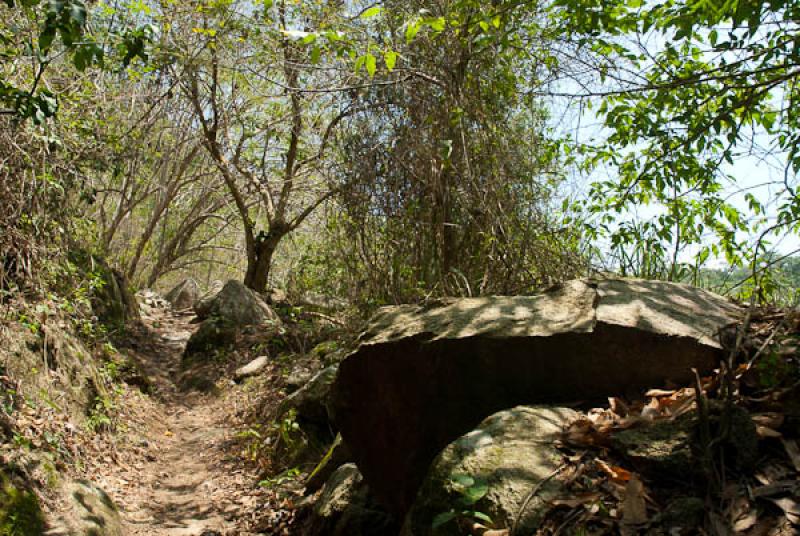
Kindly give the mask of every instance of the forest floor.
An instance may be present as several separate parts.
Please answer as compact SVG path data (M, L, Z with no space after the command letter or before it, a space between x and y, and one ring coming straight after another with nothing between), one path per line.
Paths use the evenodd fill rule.
M262 373L238 385L229 379L233 370L258 354L271 352L244 339L221 360L209 355L207 361L215 387L213 394L183 389L185 374L181 361L186 342L196 328L191 315L156 308L116 343L122 356L137 365L144 389L138 389L135 376L119 387L111 429L90 435L81 445L81 465L73 476L90 479L108 494L120 511L126 536L242 536L299 534L310 498L303 498L303 475L285 477L264 453L274 444L266 440L274 430L275 408L285 395L287 373L302 365L294 355L289 363L276 356ZM741 368L739 411L755 423L738 442L730 438L722 445L726 454L711 458L714 470L726 475L727 483L720 498L685 484L697 476L695 468L677 464L690 446L679 438L689 436L678 426L694 409L697 396L694 386L651 390L640 400L608 399L608 406L587 409L581 418L570 425L560 442L566 453L564 475L570 475L563 497L552 503L539 534L563 533L563 527L593 527L598 534L612 534L648 523L667 526L668 517L693 519L688 526L701 525L705 514L747 535L795 535L800 525L800 496L795 496L800 460L798 442L800 382L796 381L797 344L800 322L795 316L766 311L753 320L746 350L760 353L772 339L777 341L774 355L794 364L781 374L776 363ZM699 379L713 407L722 408L718 400L722 375ZM666 467L685 469L686 476L664 478ZM723 460L752 459L741 471ZM762 386L771 377L771 388Z
M139 403L125 403L127 430L89 475L112 498L119 509L128 535L173 536L257 535L253 528L265 514L264 506L271 498L266 490L258 486L258 468L243 457L237 437L242 414L242 387L231 383L214 395L182 390L178 384L183 349L194 328L189 316L158 309L138 332L132 333L126 353L137 361L151 385L151 395L138 397Z

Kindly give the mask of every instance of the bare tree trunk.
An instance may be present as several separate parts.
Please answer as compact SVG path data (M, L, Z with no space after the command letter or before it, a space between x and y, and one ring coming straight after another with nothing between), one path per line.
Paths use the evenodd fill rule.
M248 264L244 282L245 286L257 292L266 292L273 256L282 239L290 232L291 228L285 224L274 222L269 232L265 234L260 234L256 239L255 247L253 249L253 255L248 255Z

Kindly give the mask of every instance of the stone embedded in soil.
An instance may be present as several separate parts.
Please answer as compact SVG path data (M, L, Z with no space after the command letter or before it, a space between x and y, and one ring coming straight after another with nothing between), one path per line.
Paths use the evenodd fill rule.
M329 402L330 390L338 371L338 366L334 365L321 370L315 375L301 388L293 393L281 402L277 411L278 417L282 416L292 409L296 410L296 416L304 421L327 425L330 421Z
M116 506L109 496L104 491L94 484L84 480L73 482L68 488L68 495L71 506L78 520L80 536L124 536L122 520Z
M236 381L240 381L246 378L259 374L268 365L269 361L268 356L260 356L238 369L234 373L234 378Z
M617 432L612 437L613 447L631 461L639 472L652 477L666 478L680 482L690 482L699 468L693 461L691 446L692 431L694 424L694 414L687 414L675 420L659 420Z

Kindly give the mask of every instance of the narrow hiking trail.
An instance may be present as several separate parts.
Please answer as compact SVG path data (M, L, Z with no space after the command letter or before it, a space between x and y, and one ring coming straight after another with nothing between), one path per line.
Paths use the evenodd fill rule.
M151 384L150 396L141 396L142 406L128 409L128 416L135 424L126 432L127 440L111 453L93 477L114 501L121 513L126 535L179 536L218 536L258 534L249 531L256 509L262 505L263 490L257 486L258 477L256 468L243 463L234 441L236 400L222 393L215 396L191 391L182 391L177 384L180 374L181 353L194 328L190 322L193 317L157 309L151 318L146 318L143 329L134 336L126 352L133 355Z

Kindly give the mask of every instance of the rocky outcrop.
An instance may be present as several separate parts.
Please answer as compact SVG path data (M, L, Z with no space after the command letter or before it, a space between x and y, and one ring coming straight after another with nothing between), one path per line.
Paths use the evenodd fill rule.
M135 296L129 287L129 282L124 274L109 265L104 259L84 251L77 250L70 252L70 260L84 272L87 279L96 279L99 284L95 285L91 298L91 304L94 313L103 323L114 326L120 326L128 322L139 320L140 316L139 306Z
M360 469L376 496L396 514L405 515L432 460L443 448L496 411L515 406L592 399L690 379L692 366L704 372L712 368L722 355L716 332L737 320L741 309L718 296L686 285L653 281L612 279L606 280L574 280L531 297L493 297L450 300L424 306L386 307L375 316L361 340L359 348L341 363L331 400L335 420Z
M280 437L274 451L274 462L281 466L303 466L310 470L324 457L334 439L335 431L331 424L328 406L330 389L336 377L337 367L333 366L320 371L304 386L290 395L277 408L277 420L284 425L289 419L294 425L288 444L283 436Z
M230 347L235 343L238 330L236 326L220 318L213 317L204 321L196 331L191 335L186 344L184 355L184 363L191 361L196 361L198 357L206 354L208 358L214 351Z
M121 517L116 506L110 497L101 489L89 481L80 480L67 483L63 490L65 507L59 520L51 525L46 534L54 536L124 536ZM38 532L24 532L24 534L43 534Z
M278 408L278 416L283 415L291 409L295 409L297 417L304 421L327 426L330 419L329 410L329 394L337 374L338 366L330 366L320 371L314 376L301 388L282 401Z
M343 441L341 435L338 433L327 453L310 474L305 484L305 494L314 493L323 486L333 473L333 472L344 464L352 462L352 456L347 446Z
M313 512L306 528L303 533L310 536L385 536L397 533L397 525L394 519L376 503L356 466L352 464L346 464L335 471L326 484L314 506Z
M256 325L268 322L279 323L278 317L259 295L238 281L229 280L214 297L207 301L201 300L195 308L200 320L210 317L218 317L235 326Z
M463 523L472 524L476 519L471 518L470 512L479 512L488 516L498 528L510 528L517 522L516 534L534 534L548 506L548 501L563 491L563 484L555 473L562 462L563 455L555 448L555 441L566 426L579 415L573 409L521 406L497 413L484 420L476 429L461 437L445 448L433 462L404 523L402 536L422 536L434 534L441 536L466 534ZM535 496L528 497L533 489L537 490Z
M143 320L148 319L158 310L170 307L170 303L157 293L150 289L141 289L134 295L137 301L140 309L141 316Z
M175 310L184 310L192 308L200 298L200 289L198 283L192 278L187 278L174 287L166 294L165 298L172 306Z

